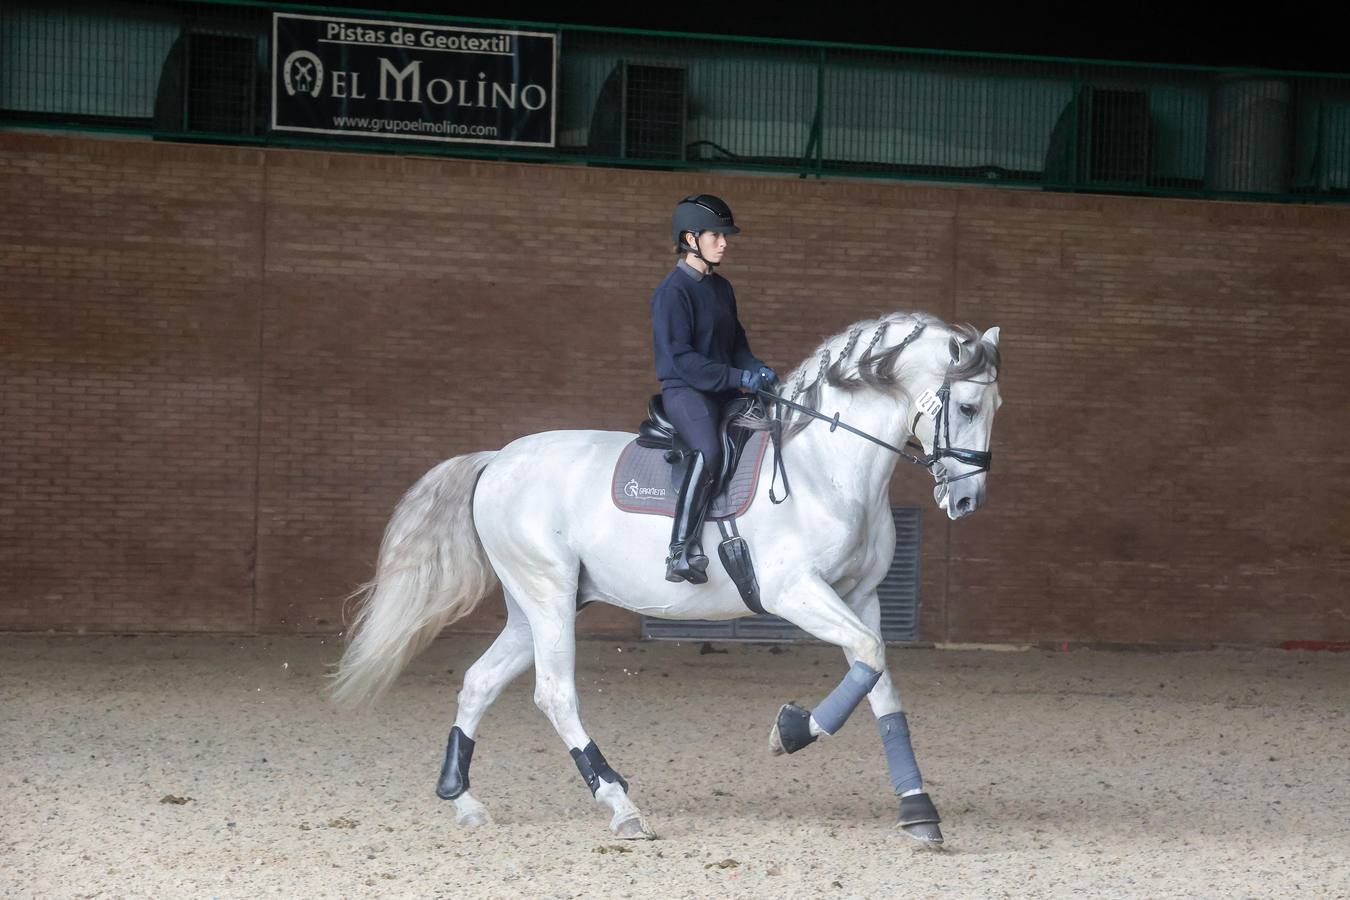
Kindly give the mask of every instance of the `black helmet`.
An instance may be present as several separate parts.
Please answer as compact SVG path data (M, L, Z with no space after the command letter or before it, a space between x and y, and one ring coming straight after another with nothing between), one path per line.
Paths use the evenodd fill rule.
M728 235L740 233L740 229L735 225L731 209L720 198L706 193L683 198L677 205L672 218L672 234L673 244L683 252L696 252L683 244L682 235L686 232L693 232L697 235L705 231L713 231Z

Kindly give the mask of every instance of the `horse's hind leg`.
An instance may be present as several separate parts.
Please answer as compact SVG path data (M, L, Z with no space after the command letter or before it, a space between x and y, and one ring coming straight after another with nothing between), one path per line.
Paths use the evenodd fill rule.
M613 812L610 827L617 837L627 839L654 839L655 835L636 806L628 797L628 784L608 763L582 725L579 716L579 702L575 684L575 589L571 594L556 595L551 602L536 604L524 601L534 638L536 678L535 702L546 715L566 744L583 778L596 800L607 804Z
M509 592L504 592L508 616L505 628L487 651L467 670L458 701L458 706L437 788L438 797L454 801L459 824L471 827L484 824L489 820L486 811L469 792L469 769L478 727L485 713L506 685L528 668L533 658L533 644L527 619Z

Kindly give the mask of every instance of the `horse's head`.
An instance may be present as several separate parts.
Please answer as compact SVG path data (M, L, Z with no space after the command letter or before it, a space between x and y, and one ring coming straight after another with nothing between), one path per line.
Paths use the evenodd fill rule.
M994 417L1001 401L997 379L999 362L999 329L995 326L982 334L967 327L953 329L956 333L949 338L940 364L931 376L932 384L916 396L911 431L921 445L931 472L938 483L933 492L937 504L954 520L971 514L984 503Z
M999 329L995 326L982 334L970 325L951 326L926 313L896 314L856 324L847 331L829 339L791 375L780 397L794 413L781 431L786 442L816 419L831 423L830 433L841 427L928 468L938 483L933 495L952 520L973 513L984 501L986 476L991 460L990 443L994 415L1001 403L997 381L1000 367ZM838 412L833 418L821 412L821 405L840 402L850 395L856 400L851 412L904 430L900 438L916 456L842 421ZM745 427L769 431L777 419L769 416L744 420ZM897 409L909 411L909 420L896 420ZM869 414L868 404L877 401Z

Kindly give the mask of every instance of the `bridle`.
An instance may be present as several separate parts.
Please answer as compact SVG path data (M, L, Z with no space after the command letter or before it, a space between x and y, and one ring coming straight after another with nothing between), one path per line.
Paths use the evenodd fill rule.
M787 407L830 424L831 433L840 428L866 439L929 471L940 484L949 484L990 470L993 452L952 447L950 436L950 388L953 383L966 382L981 384L996 384L997 377L984 381L970 378L952 379L950 364L938 392L924 391L915 403L918 408L910 427L910 435L903 448L895 446L868 433L841 421L839 413L831 417L766 390L757 391L767 404L778 404L771 416L770 430L775 452L774 475L770 488L770 498L775 505L784 502L791 492L781 452L782 407ZM925 413L934 416L933 452L925 455L923 445L915 433L919 420ZM975 468L952 479L944 467L933 468L946 457ZM920 335L926 326L920 322L900 345L900 353ZM781 471L785 492L782 498L774 497L774 486Z

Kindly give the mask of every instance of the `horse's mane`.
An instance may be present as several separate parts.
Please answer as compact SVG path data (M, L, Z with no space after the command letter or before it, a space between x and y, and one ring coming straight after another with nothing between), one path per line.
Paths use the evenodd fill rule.
M981 332L970 324L950 325L927 313L894 313L879 318L855 323L846 330L826 339L793 371L780 390L778 395L817 411L824 385L854 392L866 386L886 390L893 389L901 383L900 358L912 338L932 327L946 331L959 343L960 357L947 372L954 381L997 370L1001 365L998 346L980 340ZM785 440L805 428L814 419L789 409L783 434ZM738 423L752 430L767 430L772 425L764 416L746 415ZM859 351L858 345L865 335L869 335L869 345ZM875 349L884 339L889 346L879 352Z

